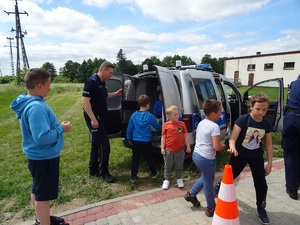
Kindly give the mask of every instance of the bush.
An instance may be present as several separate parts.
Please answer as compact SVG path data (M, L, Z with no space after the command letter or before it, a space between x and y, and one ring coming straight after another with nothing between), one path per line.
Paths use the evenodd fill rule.
M8 84L12 82L13 80L14 82L15 76L0 76L0 84Z
M56 75L53 81L53 83L70 83L70 79L67 77L60 75L57 76Z

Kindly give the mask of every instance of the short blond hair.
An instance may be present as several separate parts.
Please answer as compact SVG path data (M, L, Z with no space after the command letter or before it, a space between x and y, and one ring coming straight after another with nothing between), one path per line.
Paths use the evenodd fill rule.
M175 110L177 109L178 111L178 107L174 105L171 105L167 107L166 110L166 114L169 115Z

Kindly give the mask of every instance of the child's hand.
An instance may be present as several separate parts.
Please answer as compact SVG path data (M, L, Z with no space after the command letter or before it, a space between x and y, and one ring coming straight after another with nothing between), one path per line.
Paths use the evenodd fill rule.
M268 163L265 167L265 174L266 176L270 174L272 169L272 164L270 164Z
M191 149L189 148L187 148L186 152L189 153L191 153Z
M164 155L165 155L165 149L161 149L161 154Z
M70 131L72 126L70 122L66 121L62 121L64 122L61 122L61 124L64 128L64 132L69 132Z
M234 155L234 156L238 156L238 153L236 149L228 149L227 152L228 152Z
M221 145L223 149L226 148L226 144L225 143L221 143Z

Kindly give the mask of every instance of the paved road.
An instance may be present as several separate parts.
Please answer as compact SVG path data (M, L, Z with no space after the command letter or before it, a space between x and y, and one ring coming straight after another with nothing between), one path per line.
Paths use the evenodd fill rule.
M160 225L165 224L176 225L181 224L190 225L199 224L203 225L212 223L212 218L205 217L204 210L206 205L203 191L197 196L203 207L195 208L182 197L195 181L185 181L186 188L182 189L178 189L174 184L169 190L163 190L159 188L110 200L104 201L58 214L58 216L62 216L71 225L117 225L121 224L128 225ZM285 191L284 183L284 167L283 160L281 159L273 162L273 171L267 178L269 188L267 200L267 211L272 225L300 225L300 200L296 201L289 198ZM247 167L235 182L235 186L238 202L239 217L241 225L251 225L260 224L256 215L255 194L251 173ZM26 221L23 225L33 224L33 221ZM217 174L216 179L220 179L221 174Z

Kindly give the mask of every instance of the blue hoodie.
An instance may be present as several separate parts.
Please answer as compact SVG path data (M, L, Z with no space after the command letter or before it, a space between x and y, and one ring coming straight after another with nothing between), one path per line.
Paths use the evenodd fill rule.
M162 127L161 126L150 112L146 111L136 111L131 115L128 126L127 131L126 137L129 142L133 141L132 140L144 142L149 142L152 140L151 127L152 125L157 131L161 132Z
M64 127L60 125L60 124L54 113L51 109L46 103L43 98L36 96L27 96L27 93L23 93L14 100L10 105L11 109L15 112L16 116L19 120L22 133L22 147L24 152L28 159L33 160L39 160L50 159L58 157L64 145L64 140L63 135L64 131Z

